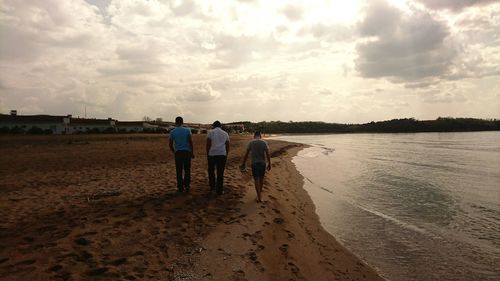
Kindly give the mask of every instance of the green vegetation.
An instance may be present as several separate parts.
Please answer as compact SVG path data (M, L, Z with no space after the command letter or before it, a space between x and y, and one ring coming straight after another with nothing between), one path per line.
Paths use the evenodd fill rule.
M373 122L362 124L345 124L318 122L311 121L301 122L284 122L280 121L262 122L255 123L247 121L243 122L235 122L234 124L239 123L244 124L246 132L253 132L257 130L267 133L398 133L421 132L452 132L475 131L493 131L500 130L500 120L494 119L487 120L483 119L467 118L458 118L440 117L435 120L428 120L420 121L413 118L396 119L385 121Z
M259 130L265 133L289 134L324 133L401 133L424 132L454 132L477 131L500 131L500 120L493 119L458 118L440 117L435 120L426 120L420 121L413 118L396 119L385 121L373 122L362 124L348 124L330 123L315 121L293 122L294 121L285 122L279 121L261 122L255 123L247 121L230 123L222 128L231 133L253 132ZM104 133L108 134L119 133L168 133L167 127L157 127L143 128L143 131L128 130L121 128L108 127L104 129L94 128L83 131L76 131L75 134L99 134ZM4 126L0 128L0 134L53 134L50 129L42 129L35 126L28 129L17 126L11 128ZM191 130L193 134L197 134L200 130L193 127ZM201 129L201 133L206 133L207 129Z

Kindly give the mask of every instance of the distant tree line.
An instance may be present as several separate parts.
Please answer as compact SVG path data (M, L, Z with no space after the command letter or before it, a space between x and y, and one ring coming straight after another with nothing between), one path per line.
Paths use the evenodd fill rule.
M262 122L255 123L247 121L239 122L234 122L244 124L246 132L252 132L259 130L266 133L398 133L421 132L453 132L476 131L495 131L500 130L500 120L494 119L457 118L445 117L440 117L435 120L426 120L420 121L413 118L395 119L385 121L373 122L361 124L346 124L319 122L312 121L296 122L291 121L287 122L278 121Z
M492 119L458 118L440 117L435 120L426 120L420 121L413 118L395 119L386 121L372 122L361 124L348 124L330 123L315 121L292 122L273 121L267 122L265 121L256 123L248 121L229 123L230 124L243 124L245 132L250 132L261 131L265 133L275 133L279 134L290 133L394 133L427 132L454 132L477 131L500 131L500 120ZM76 133L86 134L113 133L167 133L167 129L162 127L150 128L144 128L143 131L130 131L110 127L101 131L96 128ZM5 127L0 127L0 134L53 134L52 130L48 129L42 129L35 126L28 129L16 126L11 128ZM243 128L236 126L228 127L223 128L230 133L239 133L243 131ZM191 128L193 134L198 133L199 129ZM201 133L207 133L206 129L202 129Z

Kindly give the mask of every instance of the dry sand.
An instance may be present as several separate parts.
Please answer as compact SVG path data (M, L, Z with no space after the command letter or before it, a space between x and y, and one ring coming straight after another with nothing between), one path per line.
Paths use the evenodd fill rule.
M269 141L272 153L272 170L266 176L263 203L256 203L252 179L249 173L241 173L238 169L249 136L232 136L232 147L226 171L225 194L220 197L209 196L206 172L205 135L194 136L196 158L193 163L191 193L176 194L173 154L167 148L167 135L84 135L78 136L0 136L0 280L382 280L375 271L365 265L336 242L320 225L310 198L302 187L303 180L290 160L301 146L279 141Z

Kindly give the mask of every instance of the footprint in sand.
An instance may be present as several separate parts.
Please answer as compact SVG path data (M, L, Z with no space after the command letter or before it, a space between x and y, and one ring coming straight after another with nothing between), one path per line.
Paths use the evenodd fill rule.
M117 266L124 264L127 262L127 258L119 258L110 262L109 263L110 265Z
M286 257L288 256L288 251L289 245L287 244L282 244L279 248L282 254Z
M48 269L48 270L52 272L56 272L60 271L63 267L61 265L57 264L53 266Z
M25 266L30 265L35 263L37 261L30 259L26 260L24 260L19 262L14 265L15 266Z
M90 276L97 276L101 275L105 273L110 269L106 267L100 267L102 268L98 268L92 269L86 272L87 275Z
M290 262L289 261L288 265L291 271L294 275L298 275L300 271L300 270L294 263Z
M284 219L279 217L277 219L276 217L273 221L274 223L279 224L283 224L284 223Z
M288 239L292 239L295 238L295 234L292 232L288 230L284 230L287 232Z
M250 260L254 262L254 263L257 262L258 262L258 258L256 252L254 250L250 250L247 254Z
M245 272L242 270L236 270L238 271L234 271L233 276L233 280L244 281L248 280L245 277Z
M90 240L89 240L84 237L81 237L79 238L74 241L75 243L76 244L82 246L86 246L90 244L91 243Z

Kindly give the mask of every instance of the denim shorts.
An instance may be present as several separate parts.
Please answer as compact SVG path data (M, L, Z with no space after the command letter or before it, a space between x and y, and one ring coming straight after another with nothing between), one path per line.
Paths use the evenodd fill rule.
M251 167L252 167L252 173L253 177L264 177L266 169L266 164L264 163L253 163Z

